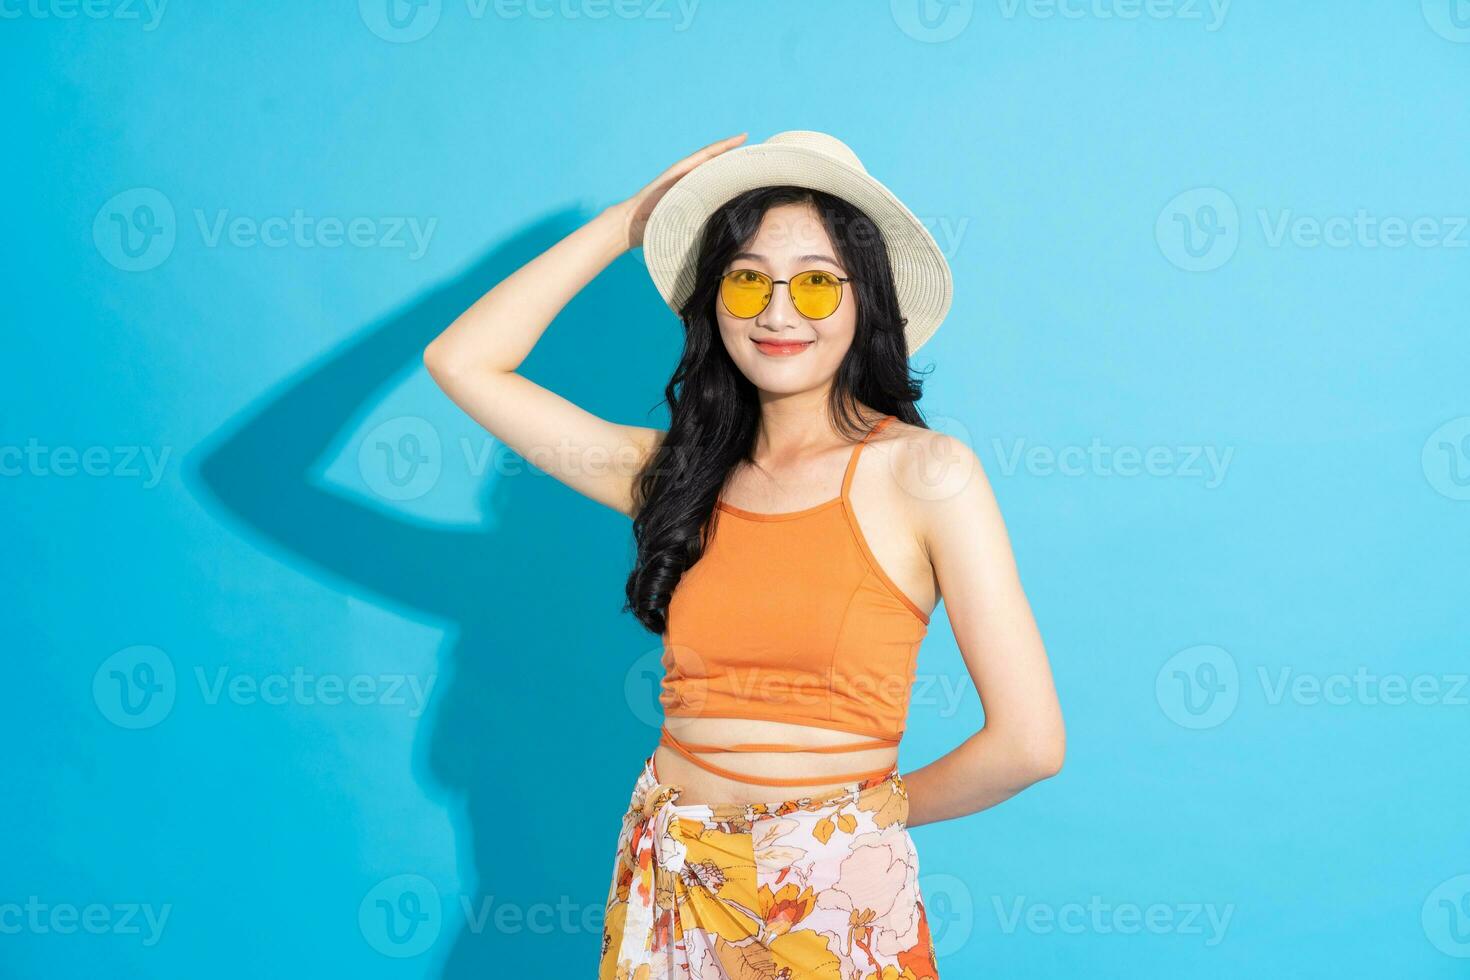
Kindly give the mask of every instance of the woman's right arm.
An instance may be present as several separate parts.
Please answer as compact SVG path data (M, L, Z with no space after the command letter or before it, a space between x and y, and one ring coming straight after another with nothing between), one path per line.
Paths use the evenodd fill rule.
M534 465L588 497L632 516L634 480L657 446L662 431L649 427L617 424L598 417L516 372L557 314L583 288L623 252L642 243L643 228L657 201L684 173L744 140L742 134L713 144L681 160L632 197L609 208L504 279L452 322L424 351L424 365L441 389L495 438Z

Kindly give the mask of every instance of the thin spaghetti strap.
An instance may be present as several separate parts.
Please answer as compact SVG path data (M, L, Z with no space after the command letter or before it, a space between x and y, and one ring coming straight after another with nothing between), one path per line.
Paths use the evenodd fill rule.
M870 429L854 447L852 451L846 468L841 486L840 496L843 500L847 499L860 452L871 436L880 430L896 417L890 414L885 416L873 425Z

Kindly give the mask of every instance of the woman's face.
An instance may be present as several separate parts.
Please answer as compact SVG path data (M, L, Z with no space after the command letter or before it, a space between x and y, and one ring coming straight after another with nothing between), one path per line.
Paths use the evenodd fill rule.
M717 294L715 301L717 323L727 350L739 369L760 390L775 394L789 394L818 388L829 382L835 375L854 338L857 319L856 297L851 283L843 283L840 303L834 313L821 320L806 319L793 305L788 284L774 284L769 304L756 316L743 320L731 314ZM787 204L769 208L753 241L729 260L721 274L738 269L753 269L775 280L789 280L799 273L818 270L843 278L848 275L817 211L808 204Z

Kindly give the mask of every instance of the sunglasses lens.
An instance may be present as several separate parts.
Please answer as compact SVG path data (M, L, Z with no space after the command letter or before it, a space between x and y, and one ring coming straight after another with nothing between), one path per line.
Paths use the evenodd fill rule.
M813 271L799 274L790 283L793 304L801 315L808 319L823 319L833 314L839 306L842 293L842 284L834 274L821 271Z
M752 318L765 309L771 297L772 285L770 278L753 270L735 270L724 277L721 286L721 296L727 310L735 317L745 319Z

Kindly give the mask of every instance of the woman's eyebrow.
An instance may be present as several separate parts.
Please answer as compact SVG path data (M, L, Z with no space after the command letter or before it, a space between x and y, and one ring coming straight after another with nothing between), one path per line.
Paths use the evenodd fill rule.
M831 257L824 254L807 254L796 257L796 261L802 262L811 261L821 261L840 266L839 262ZM732 256L732 260L749 259L760 261L766 261L766 257L760 254L751 252L742 252Z

